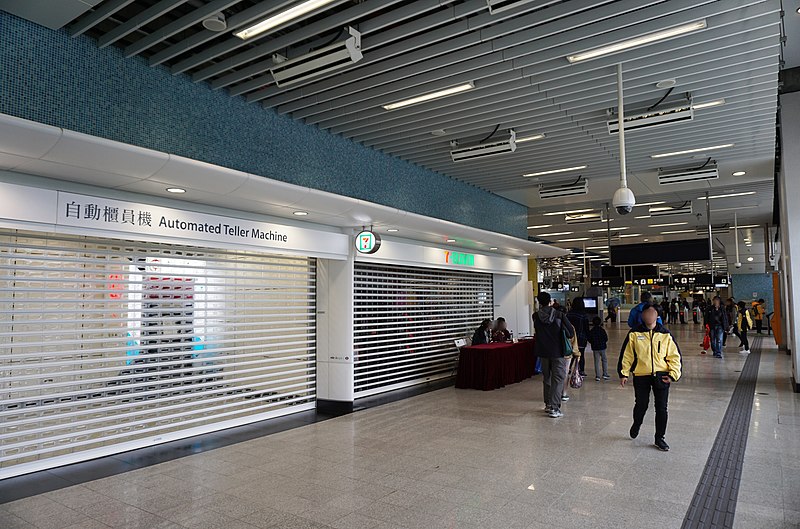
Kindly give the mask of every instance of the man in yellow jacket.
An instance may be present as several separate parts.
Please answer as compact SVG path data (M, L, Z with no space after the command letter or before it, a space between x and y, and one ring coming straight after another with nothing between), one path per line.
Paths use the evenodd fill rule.
M623 343L618 364L618 371L621 381L623 388L632 375L635 393L635 404L633 412L633 424L630 430L630 437L636 439L648 408L651 389L654 396L656 412L655 424L656 428L655 439L655 446L663 451L669 451L669 446L665 440L668 415L667 410L670 384L680 379L682 363L680 351L670 332L662 325L658 323L658 312L655 306L649 303L642 307L642 325L631 330Z

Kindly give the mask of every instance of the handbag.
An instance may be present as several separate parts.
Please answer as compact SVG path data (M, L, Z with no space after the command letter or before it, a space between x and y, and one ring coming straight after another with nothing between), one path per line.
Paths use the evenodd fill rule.
M580 375L578 368L578 359L574 358L571 363L570 367L569 376L569 386L574 389L580 389L582 386L584 377Z

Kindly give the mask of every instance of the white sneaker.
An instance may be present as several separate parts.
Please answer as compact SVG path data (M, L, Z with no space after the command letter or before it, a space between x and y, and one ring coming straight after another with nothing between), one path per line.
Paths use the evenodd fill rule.
M564 416L563 412L562 412L559 410L551 410L550 414L549 412L549 417L552 418L560 418Z

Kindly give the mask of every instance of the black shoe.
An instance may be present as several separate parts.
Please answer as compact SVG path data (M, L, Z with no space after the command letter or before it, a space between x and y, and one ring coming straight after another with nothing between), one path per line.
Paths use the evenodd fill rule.
M635 439L639 436L640 425L633 424L630 429L630 435L631 439Z
M670 450L670 448L663 438L661 439L656 439L655 442L655 446L660 450L665 452Z

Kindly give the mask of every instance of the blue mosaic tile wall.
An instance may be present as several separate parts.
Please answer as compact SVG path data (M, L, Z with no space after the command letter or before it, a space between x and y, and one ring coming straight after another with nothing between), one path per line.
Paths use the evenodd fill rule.
M214 93L206 84L194 84L186 76L173 76L163 67L150 68L142 58L125 59L118 48L98 49L94 41L86 37L72 38L63 31L53 31L0 11L0 112L67 129L174 154L272 178L526 239L527 207L313 127L219 91Z
M742 300L748 302L762 298L765 299L766 309L767 313L773 312L774 308L773 297L773 283L771 274L763 273L765 274L731 274L731 280L733 291L733 296L737 301Z

